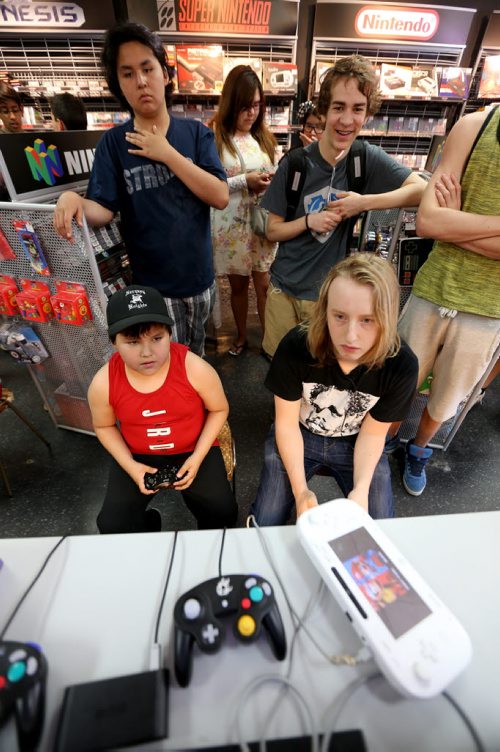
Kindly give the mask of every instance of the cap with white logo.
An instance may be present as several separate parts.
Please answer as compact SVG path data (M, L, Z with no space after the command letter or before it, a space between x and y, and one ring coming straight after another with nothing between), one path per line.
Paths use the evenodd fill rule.
M115 293L109 300L106 313L108 326L108 335L113 336L131 326L143 323L158 323L173 326L174 323L169 315L165 300L159 291L153 288L145 286L130 286Z

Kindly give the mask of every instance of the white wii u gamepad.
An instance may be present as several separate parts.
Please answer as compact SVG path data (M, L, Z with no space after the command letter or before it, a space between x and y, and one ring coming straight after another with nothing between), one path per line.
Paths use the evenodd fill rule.
M304 512L297 521L299 540L364 644L369 647L379 668L394 687L406 697L428 698L437 695L463 670L470 660L472 652L470 640L463 627L370 516L355 502L345 499L335 499Z

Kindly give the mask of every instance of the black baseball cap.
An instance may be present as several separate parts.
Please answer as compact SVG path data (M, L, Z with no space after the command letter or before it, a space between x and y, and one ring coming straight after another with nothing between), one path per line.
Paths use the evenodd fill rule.
M164 298L158 290L147 286L134 285L125 288L113 294L108 303L106 312L109 336L113 336L133 325L144 323L155 323L164 324L172 327L174 323L169 315Z

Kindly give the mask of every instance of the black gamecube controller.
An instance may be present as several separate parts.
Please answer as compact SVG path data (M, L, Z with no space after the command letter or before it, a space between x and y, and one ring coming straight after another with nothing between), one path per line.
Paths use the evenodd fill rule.
M205 581L181 596L175 606L174 612L175 634L175 675L180 686L185 687L189 684L192 671L192 654L194 641L203 652L212 653L219 651L224 635L224 628L220 619L226 616L233 617L233 632L237 639L247 644L258 639L263 626L275 658L282 661L286 655L286 638L282 621L271 585L260 576L249 574L237 574L224 576Z
M34 644L9 641L0 641L0 728L14 713L16 720L19 748L23 752L30 752L35 749L39 741L43 727L45 703L45 693L47 673L48 669L46 660L38 646Z
M159 485L166 484L172 487L173 483L181 479L177 475L179 468L171 466L166 468L160 469L154 473L145 472L144 479L144 487L149 490L155 490Z

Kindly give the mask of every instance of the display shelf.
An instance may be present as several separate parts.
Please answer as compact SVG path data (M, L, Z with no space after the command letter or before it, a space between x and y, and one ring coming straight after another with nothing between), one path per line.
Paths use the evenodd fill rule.
M390 126L390 119L403 118L424 120L446 121L445 131L447 131L459 116L464 100L451 97L417 96L384 96L376 118L387 118L387 131L379 133L369 129L362 131L360 135L394 155L415 155L415 167L420 169L431 146L433 135L443 135L443 128L422 132L419 128L413 132L407 130L395 131ZM388 42L376 44L372 42L330 41L315 40L313 44L312 62L309 91L309 97L313 98L319 89L319 82L327 67L333 65L337 59L354 54L362 55L368 58L374 66L414 67L418 66L423 69L447 68L460 66L463 51L463 47L430 47L420 48L415 45Z
M485 57L496 55L500 55L500 48L481 48L475 67L473 71L469 97L464 104L462 114L468 114L496 103L500 103L500 94L495 97L493 96L488 98L479 96L479 89L484 67Z
M110 93L103 78L99 62L103 38L103 34L74 35L70 37L54 34L48 38L42 35L34 34L28 38L14 38L8 35L0 36L0 66L9 72L10 79L22 96L26 106L35 107L40 110L48 125L50 114L49 98L55 94L68 92L80 97L83 101L89 114L99 113L98 122L90 122L90 127L105 129L123 120L123 109ZM221 46L225 59L251 59L256 57L267 63L295 63L296 41L270 37L265 40L250 38L217 40ZM206 109L215 110L218 99L218 93L200 92L181 93L176 91L173 96L173 103L195 108L201 104ZM289 107L296 96L296 92L265 95L270 108ZM288 143L289 133L280 126L276 128L271 121L271 130L275 131L279 143ZM200 45L200 40L184 36L177 43ZM172 37L159 34L165 45L172 41Z

